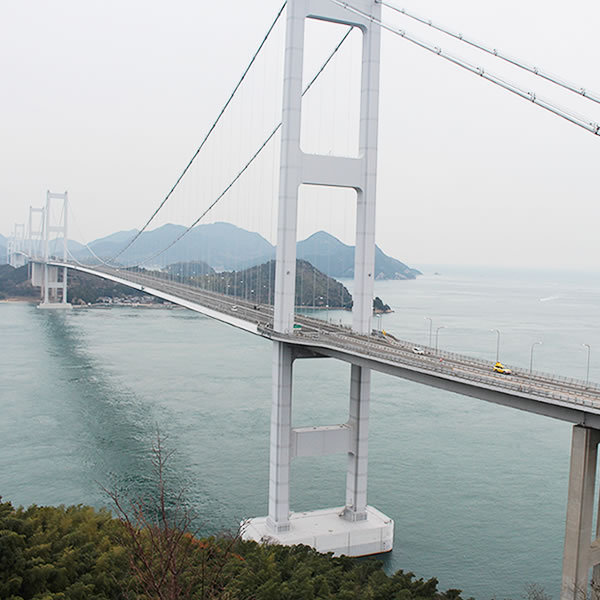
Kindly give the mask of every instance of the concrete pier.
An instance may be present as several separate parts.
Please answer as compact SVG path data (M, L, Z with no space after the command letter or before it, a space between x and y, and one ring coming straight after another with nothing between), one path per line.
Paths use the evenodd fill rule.
M597 518L596 533L592 542L592 529L594 517L594 503L598 445L600 441L600 431L577 425L573 427L572 436L570 470L563 561L563 573L561 593L561 600L583 600L590 597L590 571L593 567L594 588L600 581L600 522Z
M296 513L290 513L288 531L276 533L268 526L266 517L251 519L247 522L242 534L243 539L256 541L262 543L274 543L286 545L302 544L310 546L320 552L331 552L336 556L344 555L356 557L383 553L391 551L393 546L394 521L370 505L364 511L364 518L358 522L351 522L345 518L346 507L341 507Z

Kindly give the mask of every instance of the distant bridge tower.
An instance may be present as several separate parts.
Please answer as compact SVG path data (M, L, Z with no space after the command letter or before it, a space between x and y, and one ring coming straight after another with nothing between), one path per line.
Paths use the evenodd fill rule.
M14 268L19 268L25 265L27 261L27 258L25 252L25 228L24 224L15 224L12 235L8 238L7 245L7 263Z
M42 301L37 308L72 308L67 301L67 267L49 264L49 262L67 262L68 220L68 193L52 193L47 190L46 204L43 210L43 223L42 252L41 261L33 263L31 276L33 285L41 287ZM52 240L58 242L60 236L60 249L57 253L61 256L55 256L55 249L50 246L51 242L50 238L53 233L56 237ZM54 207L61 204L59 217L55 220L53 211ZM30 209L30 222L33 215L41 209Z
M302 184L349 188L357 192L353 330L362 334L371 334L374 275L375 221L379 83L380 29L368 19L353 15L328 0L290 0L287 4L287 22L284 85L274 319L274 331L289 337L294 335L298 191ZM283 544L307 544L319 550L356 556L392 550L394 521L367 504L367 466L368 428L371 372L357 365L352 365L348 422L340 425L300 428L291 428L293 375L292 370L294 359L302 357L301 348L290 340L273 342L273 396L272 401L268 516L249 520L244 537L259 540L273 540ZM362 75L361 84L359 158L305 154L300 147L305 23L308 18L354 26L362 33ZM290 513L290 462L293 457L323 455L344 451L348 457L345 506L306 513ZM355 0L354 5L378 19L382 6L372 0Z
M43 248L45 213L45 208L35 208L30 205L27 234L27 251L30 258L40 258L42 254Z

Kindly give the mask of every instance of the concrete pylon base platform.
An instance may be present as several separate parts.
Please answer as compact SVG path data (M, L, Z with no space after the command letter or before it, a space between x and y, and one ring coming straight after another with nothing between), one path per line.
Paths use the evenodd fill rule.
M54 303L48 302L50 303L41 303L36 307L39 309L65 309L67 310L72 309L72 305L70 303L66 303L58 302Z
M285 545L294 545L301 544L309 546L320 552L333 552L335 556L345 555L354 557L372 555L391 551L393 546L394 521L372 506L367 506L367 520L351 522L340 516L343 512L343 507L333 508L290 514L290 531L276 534L267 527L266 517L252 518L245 522L245 527L242 533L242 539L256 541L260 543L271 543Z

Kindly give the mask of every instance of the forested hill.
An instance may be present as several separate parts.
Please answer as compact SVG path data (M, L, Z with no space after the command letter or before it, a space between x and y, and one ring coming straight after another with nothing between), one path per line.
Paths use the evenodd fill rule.
M26 265L18 269L13 268L7 264L0 264L0 299L19 297L24 298L29 297L33 298L38 297L40 293L39 288L33 288L29 282L28 271L28 266Z
M158 277L176 276L180 281L188 281L201 287L261 304L272 304L274 292L275 260L242 271L217 273L205 263L198 261L171 265L163 272L149 272ZM297 266L296 305L300 306L322 308L327 307L349 309L352 305L352 297L346 288L339 282L325 275L306 262L299 260ZM145 295L135 290L95 276L71 270L69 274L68 293L68 301L75 303L95 303L101 297L121 297ZM7 265L0 265L0 298L29 296L33 298L39 296L39 288L32 288L28 278L28 266L15 269Z
M144 294L130 288L101 278L71 270L68 277L68 301L77 304L95 303L100 297L114 297L143 296ZM17 269L5 264L0 266L0 299L11 298L30 298L34 301L40 297L40 288L31 286L29 279L28 264Z
M258 304L273 304L275 280L275 260L271 260L263 264L240 271L216 273L211 275L205 275L199 279L207 289L249 300ZM346 288L339 282L321 272L308 262L304 260L297 260L296 279L296 295L295 302L296 306L322 308L326 307L348 309L352 308L352 297Z
M207 264L199 261L169 265L164 271L148 271L156 277L174 277L181 282L188 282L199 287L239 298L258 304L273 304L275 281L275 261L271 260L263 264L240 271L216 272ZM304 260L297 260L295 306L313 308L351 309L353 304L352 296L342 283L326 275ZM68 301L75 304L94 304L102 297L119 298L146 295L136 290L92 275L72 270L69 274L68 287ZM11 297L39 297L39 288L33 288L29 282L28 265L15 269L8 265L0 265L0 299ZM374 303L374 311L379 312L389 312L390 308L377 297Z

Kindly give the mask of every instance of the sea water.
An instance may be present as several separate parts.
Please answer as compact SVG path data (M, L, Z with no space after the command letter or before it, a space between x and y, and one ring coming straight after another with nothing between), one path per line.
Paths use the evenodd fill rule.
M38 311L33 305L5 303L0 305L0 496L14 504L91 504L97 507L111 505L104 489L117 486L132 497L143 495L154 485L149 453L158 429L174 453L168 468L176 487L182 487L203 533L235 529L241 518L264 515L267 508L271 365L271 343L188 311L123 308ZM521 597L526 583L536 582L557 599L560 583L571 429L569 424L374 373L369 444L369 502L395 520L395 550L384 558L387 570L406 569L423 578L438 577L441 588L457 587L478 599ZM587 347L591 346L590 380L600 381L600 280L597 275L455 270L407 281L376 282L376 293L396 311L375 319L375 326L422 346L429 343L430 321L440 349L470 354L495 362L497 334L500 330L500 361L529 368L533 342L533 369L586 379ZM293 418L294 426L334 424L347 420L350 366L328 358L296 362ZM296 459L292 465L291 509L308 510L344 504L346 456L338 456ZM335 322L348 321L348 313L333 311L319 315Z

